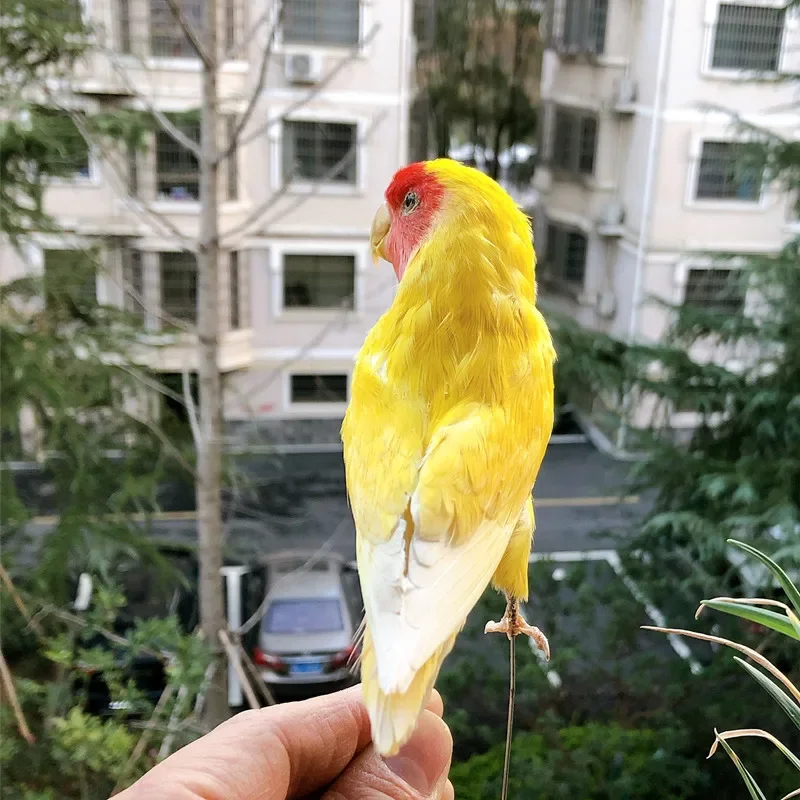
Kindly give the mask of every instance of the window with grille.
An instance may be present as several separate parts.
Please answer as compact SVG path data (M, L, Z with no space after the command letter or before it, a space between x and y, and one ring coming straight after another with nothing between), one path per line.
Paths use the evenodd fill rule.
M126 248L123 252L123 274L124 306L126 310L143 318L145 314L144 297L144 274L142 256L140 251Z
M557 108L555 114L555 122L553 129L552 164L554 168L578 175L593 175L597 138L597 117L590 113L571 109Z
M720 3L714 32L711 68L756 71L777 71L779 66L783 37L786 9L757 5L744 5L732 3Z
M235 331L241 327L240 279L239 260L239 253L235 251L229 253L229 281L230 303L230 328Z
M696 199L729 200L747 202L758 202L761 196L762 184L762 175L745 161L744 146L740 143L725 141L715 141L705 140L703 144L699 163L696 193Z
M353 308L353 301L355 282L355 257L351 255L326 255L286 254L283 261L283 302L285 308Z
M43 282L45 305L47 311L69 319L80 319L97 304L95 253L81 249L49 249L44 251L44 269Z
M555 25L551 29L562 33L556 39L555 44L558 50L569 53L579 53L602 54L605 48L606 30L608 11L608 0L558 0L554 6Z
M182 29L180 23L170 9L168 0L150 0L150 47L152 56L170 58L198 58L197 53ZM205 19L205 0L175 0L185 18L197 33L202 36Z
M238 199L238 154L237 149L235 146L226 162L226 199L229 201L234 201ZM226 141L226 145L232 141L236 130L237 121L236 117L232 115L225 116Z
M66 111L40 107L33 112L36 118L37 126L46 137L47 147L42 157L42 169L45 174L68 179L88 179L90 175L90 149L73 117Z
M355 46L360 40L360 15L359 10L360 0L284 0L283 11L283 42L295 44L316 44L332 46Z
M199 200L199 165L195 155L182 146L165 131L159 130L156 134L156 180L158 197L162 200ZM196 142L200 140L200 124L198 119L184 116L172 115L171 120L187 137Z
M357 128L355 124L298 120L287 121L284 126L283 145L284 179L287 183L301 181L356 184L356 154Z
M690 269L688 273L684 297L684 305L701 309L722 312L728 314L739 314L744 311L745 291L740 270L719 268L710 269Z
M197 319L197 262L195 254L184 252L165 252L160 254L161 308L165 315L187 323L195 324Z
M291 403L342 403L347 402L348 394L348 378L346 374L294 374L290 376L291 382Z
M578 288L582 288L584 283L588 246L588 237L580 231L550 222L547 226L547 240L543 271L547 277L557 282Z
M120 52L127 54L133 53L131 42L131 0L117 0L117 12L116 16L117 20L118 45Z

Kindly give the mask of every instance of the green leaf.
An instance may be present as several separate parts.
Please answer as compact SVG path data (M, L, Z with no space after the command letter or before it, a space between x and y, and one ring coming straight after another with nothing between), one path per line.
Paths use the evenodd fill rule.
M733 750L724 739L717 736L717 740L727 753L733 762L743 779L751 797L755 800L766 800L766 797L754 779Z
M752 546L740 541L729 539L728 543L738 548L760 560L773 574L780 583L797 614L800 615L800 592L782 568L770 558Z
M754 678L785 712L798 729L800 729L800 706L772 679L755 667L740 657L734 656L734 660L738 663Z
M736 603L722 600L703 600L702 605L715 610L745 619L756 623L796 640L800 641L800 634L790 620L785 615L747 604Z

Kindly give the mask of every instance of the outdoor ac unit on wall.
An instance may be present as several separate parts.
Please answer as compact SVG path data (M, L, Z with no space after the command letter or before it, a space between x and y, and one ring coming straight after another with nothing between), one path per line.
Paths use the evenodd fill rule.
M301 84L315 84L321 79L323 66L321 54L309 52L288 53L285 57L284 73L286 78L290 83Z
M620 106L627 106L636 103L638 89L636 81L631 78L624 77L617 82L616 90L615 105Z
M619 203L613 202L607 204L602 208L599 224L604 227L616 227L620 226L624 223L625 215L624 207Z

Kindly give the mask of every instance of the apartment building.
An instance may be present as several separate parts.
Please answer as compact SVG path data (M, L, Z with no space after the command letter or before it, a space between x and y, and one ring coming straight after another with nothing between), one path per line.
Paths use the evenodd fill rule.
M800 125L791 84L752 80L756 74L768 77L800 70L800 19L777 0L551 0L544 21L542 164L534 181L540 198L534 221L543 302L570 314L583 325L629 341L659 339L669 321L669 313L650 298L715 305L747 303L746 297L731 298L730 273L692 253L715 251L757 253L776 251L797 230L790 198L755 174L735 168L743 135L728 113L786 136L797 135ZM693 414L675 414L673 424L688 427L695 423ZM650 411L642 406L634 415L634 424L644 421ZM597 411L598 398L586 398L586 412Z
M375 269L368 252L369 225L392 173L407 160L409 110L414 59L411 0L284 0L281 18L276 17L279 0L218 0L219 39L225 55L219 71L220 143L235 130L260 79L262 57L272 25L277 31L254 113L239 144L222 165L219 190L223 256L220 285L223 310L220 365L225 374L225 418L231 430L250 440L268 426L271 437L317 434L293 430L286 420L331 420L320 435L335 437L347 400L352 361L368 329L391 302L396 281L390 268ZM200 227L198 159L171 134L158 129L146 136L146 148L127 152L85 143L72 114L139 109L162 114L189 139L198 141L201 62L164 0L84 0L81 9L95 29L96 46L71 78L50 84L59 109L42 110L60 124L73 175L49 185L45 205L65 233L32 236L23 259L0 242L0 276L4 281L31 271L44 273L46 301L55 303L64 280L81 280L82 291L97 302L123 306L141 315L153 345L145 357L166 383L180 385L183 370L196 368L195 336L190 332L197 318L197 275L195 258L181 243L196 242ZM207 0L180 0L188 21L200 24Z

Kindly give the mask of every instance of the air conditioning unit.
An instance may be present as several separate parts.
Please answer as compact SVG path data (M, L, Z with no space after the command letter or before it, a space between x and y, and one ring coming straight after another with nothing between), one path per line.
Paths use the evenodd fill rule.
M614 101L615 107L630 107L636 102L638 91L637 82L633 79L628 77L624 77L617 82Z
M321 54L309 52L286 53L284 68L285 77L290 83L299 84L314 84L320 81L322 75L323 63Z
M604 319L610 319L614 317L616 312L616 297L614 292L610 290L604 290L597 294L595 302L595 310L598 316Z
M607 228L616 228L623 225L625 218L625 210L621 203L613 202L605 205L602 210L598 222L599 226Z

